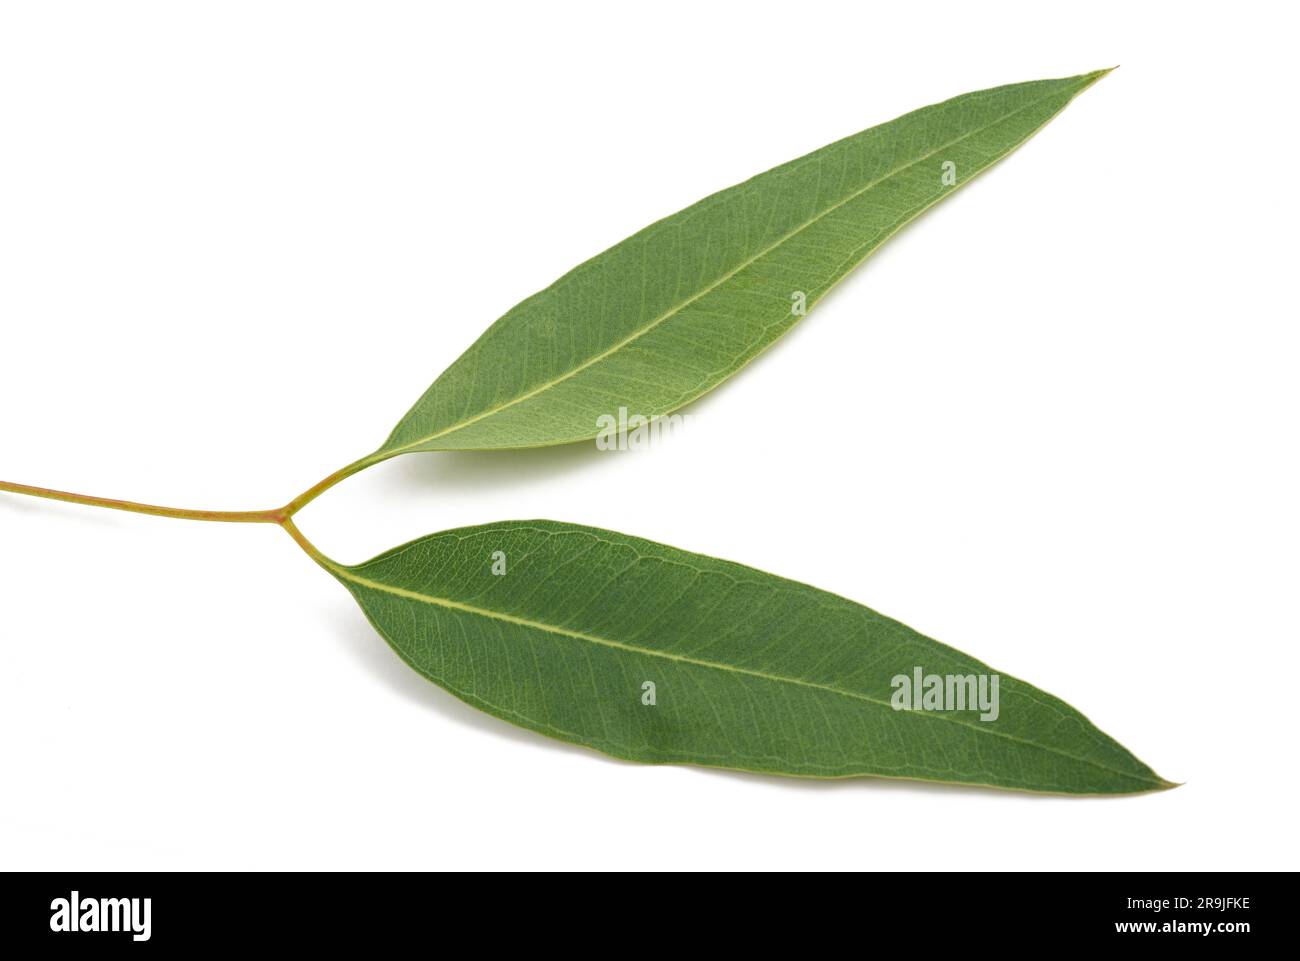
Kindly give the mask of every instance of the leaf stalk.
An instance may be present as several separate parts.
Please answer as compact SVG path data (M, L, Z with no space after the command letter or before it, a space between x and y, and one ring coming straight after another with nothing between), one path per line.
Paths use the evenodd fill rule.
M169 518L210 522L241 523L269 523L282 524L320 496L338 484L365 469L387 458L382 455L369 455L329 475L282 507L256 511L217 511L176 508L80 494L22 484L0 481L0 491L75 504Z
M0 491L81 505L176 519L212 522L241 523L271 523L280 526L316 562L327 569L332 569L333 564L301 531L291 519L292 515L320 494L363 467L351 466L330 476L285 507L269 510L240 512L199 510L167 507L73 493L0 481Z
M0 481L0 491L82 505L169 518L213 522L242 523L279 523L284 516L284 509L239 512L199 510L167 507L73 493Z

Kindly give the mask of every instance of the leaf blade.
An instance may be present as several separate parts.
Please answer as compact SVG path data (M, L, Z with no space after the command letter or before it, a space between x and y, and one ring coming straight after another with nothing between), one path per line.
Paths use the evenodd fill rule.
M1064 702L1006 674L1000 676L1000 716L984 722L969 711L895 711L891 704L893 678L919 668L937 675L992 674L987 666L852 601L757 570L608 531L545 520L464 528L429 536L355 567L329 566L392 647L412 668L468 703L518 725L625 759L653 763L682 763L808 777L902 777L1056 793L1111 794L1162 789L1171 786ZM655 684L659 701L650 707L639 700L646 680ZM503 577L490 572L497 550L509 564Z
M801 292L808 307L905 224L1025 142L1076 96L1109 70L1067 78L1010 85L972 93L919 110L840 141L718 193L655 224L589 260L504 315L439 378L397 426L376 456L385 457L418 450L519 448L574 442L596 437L598 417L623 407L649 418L673 412L727 379L793 326L803 316L793 309L792 296ZM955 164L957 184L945 186L939 171L943 160Z

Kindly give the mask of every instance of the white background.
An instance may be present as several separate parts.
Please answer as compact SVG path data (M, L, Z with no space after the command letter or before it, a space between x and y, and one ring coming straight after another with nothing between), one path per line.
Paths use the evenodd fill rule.
M511 727L465 706L404 668L344 592L275 528L190 524L0 496L0 868L1297 868L1296 696L1300 657L1295 251L1294 21L1283 6L826 4L779 5L198 4L6 4L0 8L0 479L214 510L272 507L379 444L416 397L497 315L594 253L706 194L899 113L973 89L1122 64L1011 158L896 237L777 346L693 409L693 431L652 451L408 455L344 484L301 515L302 528L331 556L352 563L418 535L473 522L545 517L609 527L756 566L855 598L1066 699L1181 788L1162 794L1093 801L867 780L821 783L618 762Z

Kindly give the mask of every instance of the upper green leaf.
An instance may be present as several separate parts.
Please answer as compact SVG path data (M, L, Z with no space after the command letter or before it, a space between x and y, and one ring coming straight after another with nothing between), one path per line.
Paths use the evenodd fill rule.
M1108 70L1074 77L1010 85L968 94L917 111L845 139L716 194L649 227L591 259L501 317L434 384L402 420L375 459L418 450L516 448L567 443L596 437L598 417L624 408L648 418L672 412L726 380L792 326L832 286L902 226L1017 147Z
M1105 794L1147 791L1171 786L1072 707L1024 682L994 672L986 665L849 600L757 570L616 533L544 520L469 527L427 537L353 568L321 561L353 593L376 628L414 669L468 703L513 723L628 760L678 762L779 774L824 777L870 775L967 783L1046 792ZM938 705L909 701L895 710L903 678L914 679L958 677L953 689L985 693L984 706L943 699Z

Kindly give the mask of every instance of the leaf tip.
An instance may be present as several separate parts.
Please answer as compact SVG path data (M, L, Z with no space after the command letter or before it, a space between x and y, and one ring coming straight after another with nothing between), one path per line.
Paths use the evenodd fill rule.
M1084 83L1084 89L1092 85L1112 72L1120 67L1118 65L1111 67L1093 71L1082 76Z

